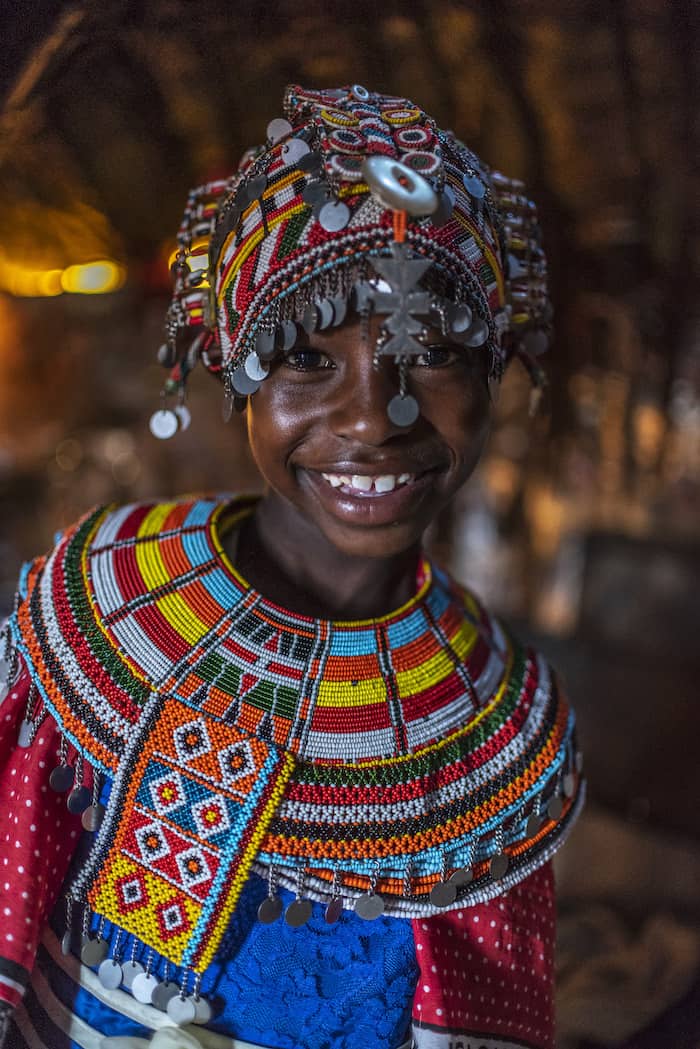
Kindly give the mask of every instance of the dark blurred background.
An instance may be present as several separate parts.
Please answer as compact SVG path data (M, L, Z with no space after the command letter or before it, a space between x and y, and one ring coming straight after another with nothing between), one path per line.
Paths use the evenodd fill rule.
M516 369L505 381L488 454L456 507L434 530L432 544L458 575L553 657L577 706L589 774L590 807L560 861L559 1049L696 1049L700 1044L700 854L698 704L700 601L700 312L698 301L698 5L672 0L420 2L279 3L166 0L26 4L3 0L0 87L0 610L8 611L21 561L50 546L52 533L96 503L191 491L257 488L241 420L220 422L220 391L210 376L194 374L189 387L193 426L170 442L156 442L146 428L164 377L155 360L169 288L168 263L187 190L203 180L229 173L245 146L258 141L290 81L321 87L353 82L413 98L493 165L525 181L540 207L551 268L557 334L548 362L550 383L545 414L527 419L528 381Z

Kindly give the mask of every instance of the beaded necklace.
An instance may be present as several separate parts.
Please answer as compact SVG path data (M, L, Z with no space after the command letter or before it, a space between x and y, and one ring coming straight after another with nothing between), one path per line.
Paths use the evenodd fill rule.
M28 718L34 724L49 712L80 756L98 772L114 778L110 801L93 848L69 893L176 964L202 972L216 952L250 870L266 876L270 890L260 920L278 919L278 883L296 891L286 920L301 925L309 898L326 901L330 921L346 906L369 920L381 913L428 917L438 909L482 902L523 879L556 851L579 810L583 795L573 715L544 659L511 639L475 598L424 558L417 593L391 615L352 623L320 620L286 611L250 587L224 555L220 536L253 510L253 499L204 499L97 509L64 535L51 555L32 564L9 628L30 670L38 697Z

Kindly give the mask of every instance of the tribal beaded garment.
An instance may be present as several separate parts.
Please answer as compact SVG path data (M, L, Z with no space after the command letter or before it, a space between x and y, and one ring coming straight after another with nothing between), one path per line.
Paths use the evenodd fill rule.
M247 585L224 555L220 536L252 510L253 500L201 500L97 509L64 535L51 555L31 564L9 628L30 670L38 697L28 714L35 725L48 713L93 767L115 779L108 810L89 860L70 893L177 964L203 971L215 953L248 873L254 868L310 899L341 898L347 908L374 900L388 914L427 916L444 907L483 902L522 880L551 856L569 829L584 798L572 712L542 657L511 640L470 594L425 560L414 599L390 615L360 622L330 622L297 615L274 605Z

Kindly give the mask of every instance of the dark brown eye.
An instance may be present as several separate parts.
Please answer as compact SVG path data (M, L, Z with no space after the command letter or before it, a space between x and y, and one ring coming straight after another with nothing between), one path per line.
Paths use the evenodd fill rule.
M325 353L310 347L302 347L295 348L285 355L283 360L286 365L298 371L312 371L334 367L333 363Z
M460 357L459 351L449 346L443 345L427 346L423 353L417 356L412 360L415 366L427 368L437 368L444 367L457 361Z

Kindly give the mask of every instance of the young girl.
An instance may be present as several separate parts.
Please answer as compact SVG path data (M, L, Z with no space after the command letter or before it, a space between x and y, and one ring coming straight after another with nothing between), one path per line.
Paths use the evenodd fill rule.
M161 360L172 371L151 430L163 438L188 423L184 381L197 358L223 379L225 410L245 410L251 449L266 485L263 497L206 498L96 509L59 538L53 553L27 566L5 635L1 716L0 983L6 1046L16 1049L255 1046L270 1049L466 1049L553 1045L552 970L554 915L550 859L580 810L582 788L572 715L551 671L421 552L425 529L470 475L485 445L492 398L509 358L519 354L537 376L533 355L546 347L549 311L536 214L520 185L492 172L413 103L354 87L322 91L289 88L282 117L270 121L265 145L247 153L236 176L191 193L180 236L175 288Z

